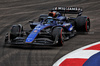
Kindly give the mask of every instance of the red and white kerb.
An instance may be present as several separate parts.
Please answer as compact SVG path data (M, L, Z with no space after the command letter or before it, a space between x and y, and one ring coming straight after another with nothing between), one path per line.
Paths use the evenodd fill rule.
M91 44L84 47L78 49L68 54L67 54L60 59L55 63L54 62L53 66L82 66L86 61L87 59L88 61L88 57L89 58L93 55L99 52L100 52L100 42L96 42L96 43Z

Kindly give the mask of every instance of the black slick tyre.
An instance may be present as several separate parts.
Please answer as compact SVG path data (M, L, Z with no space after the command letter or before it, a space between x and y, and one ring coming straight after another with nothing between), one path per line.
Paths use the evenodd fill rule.
M52 33L53 37L53 38L56 42L58 46L63 46L64 40L62 32L63 32L63 28L61 27L57 27L55 28L54 28Z
M48 15L46 14L41 14L43 15L40 15L38 22L39 20L39 22L47 19Z
M80 16L76 18L76 23L75 27L77 32L89 32L90 28L90 19L87 17Z
M22 31L23 33L23 26L19 25L13 25L11 29L10 36L11 41L12 40L17 37L19 36L20 37L24 36L23 35Z

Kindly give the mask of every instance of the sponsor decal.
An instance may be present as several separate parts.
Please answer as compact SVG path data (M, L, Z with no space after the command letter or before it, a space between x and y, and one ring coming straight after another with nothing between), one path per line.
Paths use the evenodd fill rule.
M34 30L34 32L37 32L37 30Z

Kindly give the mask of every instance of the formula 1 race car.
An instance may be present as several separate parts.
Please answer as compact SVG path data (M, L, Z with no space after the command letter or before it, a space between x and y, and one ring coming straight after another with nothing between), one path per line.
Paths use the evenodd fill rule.
M22 25L18 24L19 25L13 25L9 34L8 32L5 37L5 46L6 44L15 45L22 45L20 44L25 45L57 45L62 46L65 40L67 40L74 36L76 36L74 35L78 32L89 32L90 26L90 21L89 17L85 16L81 16L83 11L81 8L75 7L56 7L52 9L51 9L48 15L42 14L41 16L40 14L39 20L38 22L30 21L30 24L31 30L27 30L27 31L24 30ZM66 14L78 14L77 17L67 17Z

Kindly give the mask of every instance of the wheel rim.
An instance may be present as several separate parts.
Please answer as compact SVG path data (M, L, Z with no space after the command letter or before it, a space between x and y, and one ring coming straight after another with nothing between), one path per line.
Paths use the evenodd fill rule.
M62 31L61 36L61 40L62 44L63 44L65 37L64 30L62 28L61 33Z
M88 32L90 28L90 22L87 18L86 25L86 31Z

